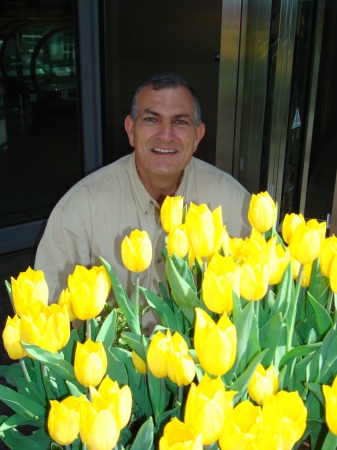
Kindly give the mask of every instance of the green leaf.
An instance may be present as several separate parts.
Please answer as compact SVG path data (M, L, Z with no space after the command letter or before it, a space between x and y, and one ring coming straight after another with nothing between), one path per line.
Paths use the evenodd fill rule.
M124 289L116 273L109 263L101 257L100 258L110 278L114 294L119 307L122 311L125 318L131 330L136 333L140 335L141 333L138 321L134 314L131 302Z
M0 368L0 377L4 377L6 379L7 383L11 385L16 387L16 378L24 376L23 375L22 369L19 363L14 363L10 365L1 365ZM36 380L34 367L32 366L30 358L26 357L22 359L25 363L30 362L26 366L29 376L32 381Z
M267 350L264 350L259 353L252 361L247 368L242 374L239 378L236 379L234 383L230 386L230 389L234 391L238 391L238 394L235 396L234 401L236 404L236 401L240 399L245 392L248 386L250 380L258 365L262 360L264 356L267 352Z
M319 258L315 258L317 259L313 262L310 278L310 283L309 287L308 292L311 296L323 306L326 304L330 282L328 278L322 275L320 267Z
M272 308L270 312L270 317L280 312L281 312L284 318L287 315L290 302L289 299L291 299L294 294L294 284L292 274L291 264L289 264L283 275L281 282L277 286L277 291L275 301Z
M1 424L0 428L0 432L4 431L8 429L13 428L20 426L27 426L27 425L36 427L40 424L41 428L45 425L41 421L40 423L35 420L31 420L19 414L14 414L8 418Z
M314 324L316 324L316 331L318 331L318 337L319 341L333 326L333 323L330 316L329 312L317 301L308 293L308 299L315 312L314 317Z
M331 367L335 362L337 358L337 329L335 324L333 328L329 330L324 339L322 343L321 352L320 351L321 357L321 378L320 382L322 382L326 375L329 371Z
M137 450L141 449L152 450L154 449L153 438L154 440L154 429L152 417L150 417L141 427L137 434L137 435L130 449L131 450Z
M63 446L62 448L60 445L53 443L51 445L51 450L63 450Z
M16 381L18 392L24 395L25 395L45 407L47 406L47 401L46 397L41 395L38 388L37 384L30 381L27 382L27 380L23 378L17 378Z
M193 310L197 307L201 307L200 301L196 293L186 281L180 276L171 259L169 258L166 263L166 273L169 284L171 288L172 294L175 301L184 315L186 317L190 324L193 324L195 316L195 311Z
M125 365L118 360L113 353L114 347L110 347L108 353L107 351L108 364L106 373L112 380L117 381L120 386L129 384L128 383L128 377Z
M282 317L281 312L273 316L260 328L259 337L260 345L262 350L268 349L268 351L263 359L262 364L264 367L268 367L274 363L275 352L277 348L280 341L282 330Z
M232 378L233 374L236 373L236 369L241 363L246 364L247 361L245 356L249 341L250 331L254 313L254 306L253 302L247 302L245 306L242 310L237 316L235 322L233 322L236 328L237 332L237 345L236 358L234 363L231 369L225 376L226 384L228 384ZM240 373L236 374L240 376Z
M2 385L0 385L0 399L15 412L24 416L29 419L40 421L42 423L44 423L45 414L46 410L42 405L21 394L16 392L13 390Z
M314 383L312 383L308 382L310 383L305 383L306 387L314 394L323 406L325 405L325 402L322 390L322 386L320 384Z
M173 263L179 274L188 284L196 293L197 291L195 285L194 278L188 263L183 259L174 254L172 259Z
M73 366L58 355L57 354L53 354L43 349L38 346L29 344L22 343L23 347L35 358L64 379L75 383L80 388L81 385L77 382L75 375Z
M330 431L328 431L321 450L331 450L337 448L337 436L335 435Z
M66 345L62 350L60 353L63 356L64 360L68 361L70 364L73 360L77 342L80 342L79 333L77 329L72 329L70 335L70 337ZM83 329L83 324L82 327Z
M106 351L111 345L112 345L115 339L116 333L116 320L117 316L116 309L113 309L110 313L105 319L101 328L96 338L96 342L101 341L102 341L103 344Z
M12 295L12 287L10 283L6 280L5 279L5 283L6 287L9 297L13 310L14 313L16 313L14 306Z
M140 287L140 290L146 299L148 303L151 307L155 309L160 319L162 325L167 328L171 328L175 330L180 331L177 319L177 315L174 313L163 299L151 291L147 289Z
M24 435L15 429L10 429L0 433L0 437L3 441L10 449L41 450L45 450L50 448L53 441L51 439L44 429L40 429L34 432L28 436Z
M294 348L285 354L281 360L279 366L280 370L290 359L300 356L306 356L311 353L315 352L317 350L321 347L321 343L313 343L315 344L304 345L297 347Z
M124 332L122 335L123 340L127 343L132 350L135 350L138 355L145 361L146 361L146 357L143 344L142 337L143 336L134 333L128 332Z
M166 423L170 422L169 421L175 417L179 419L180 415L181 408L181 404L177 404L174 408L168 411L166 411L159 415L157 423L157 427L159 431L159 435L163 435L163 429Z

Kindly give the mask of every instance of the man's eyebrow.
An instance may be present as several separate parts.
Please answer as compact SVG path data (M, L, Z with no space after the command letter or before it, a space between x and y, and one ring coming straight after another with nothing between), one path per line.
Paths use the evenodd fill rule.
M156 116L160 116L161 114L149 108L145 108L141 113L141 115L148 114L150 114ZM188 113L179 113L174 115L173 118L194 118Z

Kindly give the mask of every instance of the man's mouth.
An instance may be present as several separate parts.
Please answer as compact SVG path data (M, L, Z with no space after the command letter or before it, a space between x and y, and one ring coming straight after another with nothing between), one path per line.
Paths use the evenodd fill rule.
M156 153L167 154L172 154L177 153L177 151L173 149L164 149L156 147L151 150Z

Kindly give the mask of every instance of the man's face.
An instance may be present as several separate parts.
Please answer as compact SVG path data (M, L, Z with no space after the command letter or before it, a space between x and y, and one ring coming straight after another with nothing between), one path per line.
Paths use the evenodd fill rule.
M153 179L159 175L163 177L175 179L179 177L191 158L204 134L205 128L203 123L196 127L195 120L195 110L194 99L186 87L166 88L157 91L145 86L139 93L137 107L137 115L133 122L129 115L124 122L131 146L135 147L136 166L141 179L145 177Z

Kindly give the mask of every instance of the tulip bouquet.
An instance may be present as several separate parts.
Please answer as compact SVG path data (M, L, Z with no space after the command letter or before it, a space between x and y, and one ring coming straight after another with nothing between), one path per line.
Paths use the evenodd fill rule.
M315 220L306 221L301 214L285 215L280 234L277 230L277 206L267 192L252 196L248 216L252 229L249 239L230 238L223 223L221 208L210 211L206 205L184 205L182 197L167 197L161 208L161 223L167 234L163 249L166 266L166 279L160 282L158 292L153 292L139 285L139 273L147 269L152 257L151 241L145 231L135 230L123 240L121 251L124 265L135 274L133 297L129 298L113 268L102 258L102 266L88 269L77 265L57 303L48 307L48 288L42 272L29 269L7 285L16 315L8 318L3 334L4 345L10 357L19 362L0 367L0 375L6 379L8 386L0 385L0 399L13 410L13 416L0 416L0 438L10 448L44 449L133 450L235 450L281 450L296 449L309 440L312 450L330 450L337 447L337 317L335 312L337 285L337 237L326 237L326 225ZM160 322L148 337L142 330L142 321L149 308L155 309ZM118 309L106 303L111 286ZM71 328L70 323L77 318L84 322L81 328ZM140 297L146 306L141 308Z

